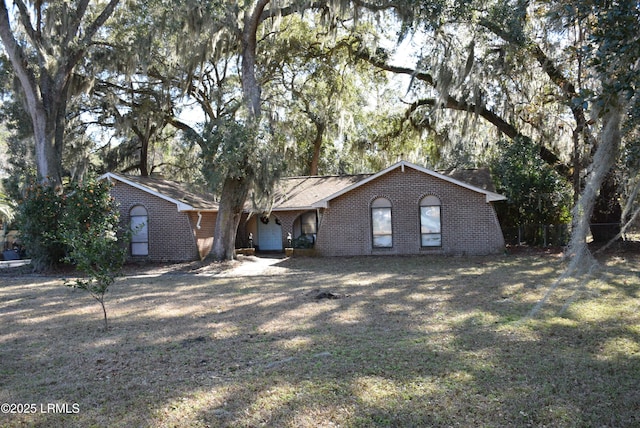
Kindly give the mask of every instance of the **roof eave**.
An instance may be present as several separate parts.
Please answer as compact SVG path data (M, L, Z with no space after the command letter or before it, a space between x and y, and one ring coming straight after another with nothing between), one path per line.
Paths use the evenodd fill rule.
M500 201L507 200L508 198L502 195L495 193L491 192L487 192L486 195L486 201L487 203Z
M171 199L171 201L176 203L177 208L178 212L195 211L204 211L195 208L190 205L184 203L167 197L167 200Z
M314 204L305 206L287 207L275 207L270 211L275 212L294 211L313 210L317 208Z
M219 209L213 208L200 208L192 207L188 209L179 210L179 211L198 212L206 213L207 212L211 212L215 213L219 212Z

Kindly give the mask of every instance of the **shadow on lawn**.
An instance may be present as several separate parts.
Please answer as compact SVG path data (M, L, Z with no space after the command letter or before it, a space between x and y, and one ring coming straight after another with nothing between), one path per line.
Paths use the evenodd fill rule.
M515 325L543 291L535 286L549 284L557 273L558 261L547 258L373 258L339 259L286 259L276 265L287 270L287 275L225 278L172 275L118 281L106 301L113 328L106 334L99 332L99 309L90 300L54 283L0 286L0 320L4 327L0 335L0 402L78 402L80 414L0 415L0 425L155 426L395 426L489 425L494 426L628 426L638 422L640 366L638 355L614 354L606 348L619 339L639 346L638 327L621 322L613 313L585 326L569 318ZM337 294L340 299L316 299L319 290Z

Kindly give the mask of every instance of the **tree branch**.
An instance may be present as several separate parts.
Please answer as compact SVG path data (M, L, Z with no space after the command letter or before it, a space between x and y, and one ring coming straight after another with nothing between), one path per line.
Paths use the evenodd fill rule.
M35 75L29 66L22 49L15 39L10 24L8 12L6 6L6 1L0 2L0 37L7 53L10 59L15 72L23 87L27 103L32 110L35 110L41 106L40 99L40 92Z
M58 74L58 78L67 79L73 69L84 55L87 49L90 45L94 36L98 29L102 27L106 21L113 13L120 0L110 0L97 18L93 22L89 24L84 32L84 36L79 44L79 48L74 51L69 57L69 59L65 65L63 70L60 70ZM79 14L77 17L78 23L83 18ZM83 14L87 12L85 7ZM78 12L80 13L80 8Z
M514 126L510 124L493 112L483 107L478 107L477 105L458 100L449 95L446 101L441 107L444 108L476 114L483 118L496 127L502 133L512 140L520 138L528 138L520 133ZM551 165L555 166L559 173L569 174L569 168L565 165L559 164L560 159L555 153L543 146L540 146L539 156L546 162ZM410 105L404 115L407 120L420 106L430 106L432 107L436 105L436 99L420 99Z
M303 3L293 4L283 7L270 8L264 11L263 12L260 17L260 23L270 18L277 17L287 16L307 10L312 9L326 9L329 5L329 1L325 0L318 0L306 5ZM351 2L355 8L361 8L369 10L373 12L379 12L390 9L397 9L398 5L391 1L378 4L359 0L355 0Z
M321 9L327 6L327 0L323 0L321 1L315 1L307 5L300 3L292 4L288 6L265 9L262 11L259 17L258 24L260 24L266 20L270 18L280 17L285 16L289 16L296 13L302 12L309 9Z
M571 103L572 100L578 97L575 86L562 72L546 54L539 45L532 40L527 38L521 40L513 33L505 30L495 23L487 19L481 19L479 22L480 25L512 45L518 46L527 50L538 63L549 78L562 92L576 122L576 131L584 133L586 139L591 143L595 143L595 139L588 129L589 122L586 119L582 103Z
M528 138L520 133L516 128L498 115L485 107L461 101L449 95L440 107L460 111L471 112L476 114L483 118L493 125L502 133L514 141L519 137ZM346 44L356 57L366 61L380 69L398 74L405 74L410 76L414 79L422 81L435 88L436 86L436 80L430 74L403 67L395 66L388 64L385 60L378 56L374 56L365 49L360 48L354 50L352 44ZM550 150L543 146L540 146L540 157L548 163L555 166L562 174L568 174L568 168L564 165L559 165L559 157ZM411 114L421 106L428 105L432 107L436 105L436 101L432 99L428 100L423 99L415 102L411 105L405 114L405 118L409 118Z
M94 36L98 29L102 27L106 21L113 13L115 9L119 2L119 0L110 0L103 10L93 23L90 24L85 31L82 45L86 47L90 44Z
M71 24L67 30L65 41L65 45L67 47L77 33L79 28L82 21L82 18L86 12L89 2L89 0L82 0L76 8L72 25Z
M198 144L201 148L205 147L206 142L199 133L195 131L192 127L173 116L166 117L167 122L177 129L186 133L187 133L195 138Z
M359 47L361 46L354 47L353 42L346 41L342 41L340 45L347 48L356 58L363 60L380 69L397 74L403 74L411 76L411 77L425 82L435 88L436 83L433 77L429 74L412 69L388 64L385 59L371 53L365 48Z
M22 0L14 0L14 3L17 7L19 11L20 17L20 21L24 28L25 33L35 46L41 49L41 44L42 40L40 32L40 28L34 29L31 23L31 18L28 9ZM38 6L38 16L40 16L40 9ZM4 3L2 7L6 7Z

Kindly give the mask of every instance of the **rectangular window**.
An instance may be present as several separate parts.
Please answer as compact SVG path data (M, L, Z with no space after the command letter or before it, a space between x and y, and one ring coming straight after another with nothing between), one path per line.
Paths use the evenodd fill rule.
M442 245L441 232L441 225L440 206L421 206L420 209L421 233L421 247L437 247Z
M380 248L387 248L392 247L392 235L391 212L391 207L383 207L381 208L372 208L373 247Z

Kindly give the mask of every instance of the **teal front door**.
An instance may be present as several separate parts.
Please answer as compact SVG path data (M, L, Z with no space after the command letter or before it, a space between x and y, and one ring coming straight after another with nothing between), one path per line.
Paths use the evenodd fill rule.
M258 232L259 236L258 247L261 251L283 251L282 234L282 227L277 222L275 216L271 215L267 218L263 217L258 220Z

